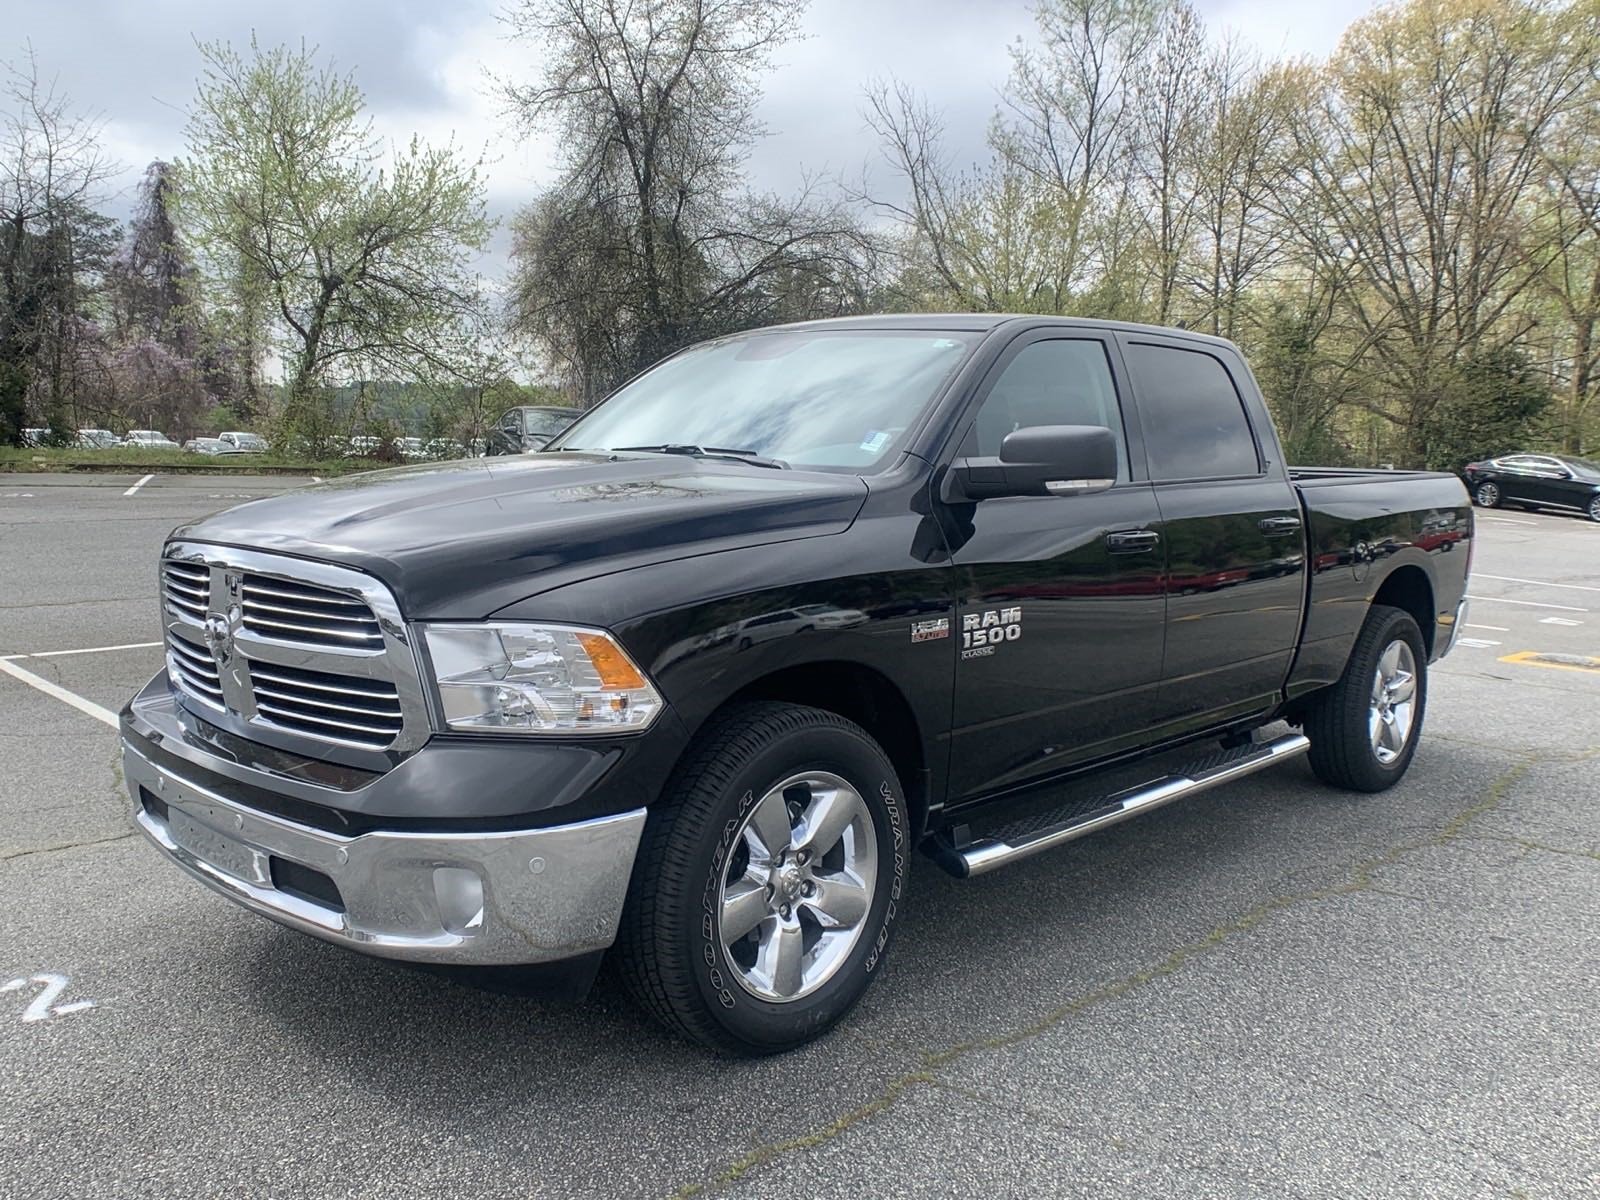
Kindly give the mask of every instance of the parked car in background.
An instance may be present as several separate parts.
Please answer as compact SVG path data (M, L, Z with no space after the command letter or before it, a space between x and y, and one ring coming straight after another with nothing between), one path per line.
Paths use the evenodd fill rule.
M421 437L408 437L395 438L395 447L402 457L409 460L420 459L427 456Z
M517 454L538 450L584 414L582 409L551 406L524 406L508 410L487 434L485 453L489 455Z
M120 439L109 430L96 428L84 428L76 431L76 445L81 448L90 449L109 449L118 447L121 443Z
M179 445L158 430L130 430L121 443L125 447L148 449L180 449Z
M210 437L189 439L182 446L183 451L212 456L223 456L240 454L244 452L218 438Z
M462 444L456 439L440 437L428 440L424 447L424 456L430 459L443 461L462 458L466 456L466 452Z
M381 444L381 439L374 436L359 435L350 437L347 441L344 453L348 457L364 457L373 455L377 452Z
M1486 461L1469 463L1464 469L1467 485L1475 503L1483 507L1497 507L1505 503L1583 513L1592 521L1600 522L1600 462L1571 456L1529 453L1514 453Z
M259 453L267 451L270 447L268 441L255 433L244 431L224 431L218 435L219 440L242 452L251 453Z
M44 446L49 433L49 429L39 428L23 428L22 433L22 446L35 448Z

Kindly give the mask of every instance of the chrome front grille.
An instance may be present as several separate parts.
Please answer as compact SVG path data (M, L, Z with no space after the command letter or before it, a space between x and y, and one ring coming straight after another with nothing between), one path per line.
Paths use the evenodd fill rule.
M160 570L168 678L185 702L207 719L247 737L315 753L317 743L373 751L411 749L427 739L428 723L416 658L393 596L377 581L354 570L272 554L177 541L166 548Z
M202 564L169 560L163 563L163 594L167 605L178 614L203 624L206 616L210 594L210 568Z
M318 737L332 737L381 749L391 744L404 725L404 715L398 691L392 684L273 664L257 664L250 670L255 704L261 721Z
M169 673L184 691L211 707L223 709L225 705L219 670L216 661L206 646L196 644L181 636L171 636L168 640L168 657Z
M363 600L338 591L275 577L246 573L241 582L242 626L263 636L313 645L383 648L383 634L377 618Z

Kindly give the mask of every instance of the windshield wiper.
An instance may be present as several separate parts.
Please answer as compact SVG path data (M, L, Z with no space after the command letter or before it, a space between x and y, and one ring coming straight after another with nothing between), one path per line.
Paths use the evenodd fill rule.
M707 447L686 443L667 443L654 445L615 447L608 448L617 452L644 452L672 454L702 458L727 458L757 466L778 469L787 469L788 465L784 460L763 456L754 450L729 448Z

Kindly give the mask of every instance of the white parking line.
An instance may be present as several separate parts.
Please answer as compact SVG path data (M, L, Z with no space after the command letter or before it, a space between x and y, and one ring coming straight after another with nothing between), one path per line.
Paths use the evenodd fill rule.
M155 477L154 473L145 475L123 493L124 496L132 496L151 480Z
M1498 646L1503 643L1493 640L1463 637L1459 639L1459 644L1466 647L1477 648L1485 648Z
M1540 619L1540 623L1551 625L1570 627L1578 627L1582 625L1582 621L1574 620L1569 618L1557 617L1552 616Z
M14 661L0 659L0 670L43 693L50 696L115 729L119 724L117 715L111 711L15 665Z
M1509 627L1503 627L1466 623L1464 627L1467 628L1499 632L1509 632Z
M42 658L149 648L161 646L162 642L147 642L53 651L6 655L0 656L0 660L15 660L25 658Z
M1506 577L1474 571L1471 578L1491 579L1498 581L1513 582L1543 587L1549 587L1600 593L1600 587L1528 579L1516 577Z
M1493 523L1502 523L1515 525L1532 526L1537 526L1538 522L1499 517L1482 517L1479 519Z
M1488 597L1469 594L1468 598L1475 603L1487 602L1553 609L1562 611L1588 613L1588 609L1576 607L1496 597Z

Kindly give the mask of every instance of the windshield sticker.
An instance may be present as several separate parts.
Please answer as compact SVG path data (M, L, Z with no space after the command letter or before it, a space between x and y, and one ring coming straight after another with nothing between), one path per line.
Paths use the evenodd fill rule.
M948 638L950 633L950 624L948 618L942 617L934 619L914 621L911 626L911 643L917 643Z
M870 431L858 447L863 451L871 453L879 453L887 446L890 440L890 433L882 431Z
M1012 606L962 615L962 659L970 659L992 656L999 645L1020 640L1022 633L1022 606Z

